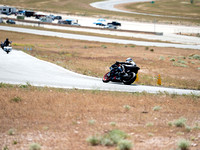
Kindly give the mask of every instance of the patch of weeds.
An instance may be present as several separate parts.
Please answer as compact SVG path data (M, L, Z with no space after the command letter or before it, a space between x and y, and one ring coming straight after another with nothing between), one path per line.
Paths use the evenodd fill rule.
M200 67L196 68L199 70L200 70Z
M165 60L165 57L164 56L160 56L159 60Z
M112 126L116 126L116 122L110 122L109 124Z
M155 134L152 133L148 133L148 136L151 137Z
M154 49L150 49L151 52L154 52Z
M155 106L154 108L153 106L153 111L158 111L162 108L159 106Z
M16 145L18 142L17 141L13 141L13 145Z
M129 111L131 107L128 105L124 105L123 108L127 111Z
M97 135L93 136L90 136L89 139L88 137L86 141L92 145L93 146L99 145L101 142L101 137Z
M114 144L114 142L109 138L102 138L101 143L101 145L106 146L113 146Z
M182 64L186 64L188 63L182 60L178 60L178 63Z
M117 149L122 150L130 150L133 146L132 142L128 140L121 140L117 145Z
M130 47L135 48L135 45L130 45Z
M40 144L36 143L33 143L29 145L29 150L41 150L41 148Z
M21 98L17 96L13 98L9 101L13 102L17 102L15 103L21 102Z
M43 130L45 130L45 131L49 129L49 127L47 126L45 126L44 125Z
M185 128L186 132L191 132L192 128L190 126L186 125Z
M149 47L145 47L145 50L149 50Z
M193 129L198 130L200 130L200 127L198 123L196 123L194 127L193 128Z
M196 54L193 54L188 57L192 59L200 60L200 55Z
M172 99L177 97L178 95L175 93L173 93L170 95Z
M101 45L102 48L107 48L107 46L105 45Z
M118 146L116 147L120 150L129 150L132 146L132 142L125 139L129 136L124 132L119 130L112 130L108 132L101 136L99 135L94 136L90 136L87 140L87 142L91 144L93 146L99 145L108 146Z
M112 130L104 137L107 137L111 139L115 144L119 143L119 141L127 138L128 136L126 133L120 130Z
M20 88L27 88L31 87L31 84L28 82L27 81L25 85L19 85Z
M174 121L173 124L177 127L185 127L186 125L186 123L187 119L182 117L180 118L179 119Z
M9 150L8 146L7 145L3 147L2 150Z
M174 124L172 122L168 122L168 126L172 126Z
M179 149L182 150L188 150L190 146L190 141L183 139L182 139L178 141L178 145L177 143Z
M150 122L146 124L146 127L152 127L154 124L151 122Z
M173 65L179 67L188 67L188 66L184 64L176 63L174 61Z
M0 88L4 88L7 87L7 84L3 83L0 83Z
M8 135L14 135L15 133L15 129L9 129L8 131Z
M88 121L89 125L93 125L97 122L94 120L90 120Z
M123 47L127 48L129 46L126 45Z
M89 47L85 46L84 45L84 49L87 49Z
M170 61L176 61L175 58L171 58Z

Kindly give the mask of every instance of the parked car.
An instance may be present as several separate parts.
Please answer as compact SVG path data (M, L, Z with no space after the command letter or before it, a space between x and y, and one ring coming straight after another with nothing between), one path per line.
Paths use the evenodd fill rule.
M76 23L71 23L71 25L76 26L80 26L80 24Z
M107 25L108 25L121 26L121 23L114 21L110 23L107 23Z
M54 19L61 20L63 18L60 16L55 16Z
M14 20L10 19L9 19L5 22L8 24L16 24Z
M104 28L111 29L117 29L117 26L115 26L111 24L104 26Z

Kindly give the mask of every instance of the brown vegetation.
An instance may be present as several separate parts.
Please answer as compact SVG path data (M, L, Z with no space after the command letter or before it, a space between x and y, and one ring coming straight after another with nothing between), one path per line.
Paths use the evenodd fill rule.
M0 143L1 149L7 147L11 150L27 149L31 143L36 143L40 144L43 150L67 150L65 149L76 150L80 149L83 150L93 149L97 150L110 149L114 150L116 147L90 146L85 140L90 136L97 134L102 134L114 129L118 129L125 132L130 135L128 139L132 141L133 145L133 150L139 150L143 149L147 150L158 149L166 150L171 149L175 149L178 140L184 138L198 145L190 148L191 150L200 149L200 140L199 113L200 101L199 97L193 96L182 96L162 94L154 95L143 93L130 93L108 92L95 91L73 90L67 90L31 87L30 85L24 86L11 86L1 84L0 93ZM169 123L180 118L181 116L187 119L186 125L191 128L190 132L183 127L169 126ZM160 109L156 111L152 108L159 105ZM7 133L11 128L14 132L11 134ZM124 108L125 105L129 105L129 109ZM89 122L93 120L92 124ZM16 96L18 100L16 101Z

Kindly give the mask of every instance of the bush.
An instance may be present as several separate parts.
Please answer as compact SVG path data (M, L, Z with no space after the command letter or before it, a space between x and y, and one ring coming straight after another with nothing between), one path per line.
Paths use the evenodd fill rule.
M177 127L185 127L187 125L185 123L187 119L186 119L182 117L177 120L172 123Z
M8 135L14 135L15 134L15 130L13 129L9 129L8 131Z
M178 148L182 150L188 150L190 145L190 142L184 139L180 140L178 142Z
M31 145L30 143L29 150L41 150L41 146L37 143L32 143Z
M118 143L117 148L117 149L122 150L130 150L132 147L132 145L131 141L127 140L122 140Z
M16 102L17 103L21 101L21 98L19 97L15 97L11 99L11 102Z
M162 108L159 106L155 106L153 109L153 111L158 111Z
M88 138L87 141L89 143L93 146L99 145L101 140L101 137L97 136L92 136Z

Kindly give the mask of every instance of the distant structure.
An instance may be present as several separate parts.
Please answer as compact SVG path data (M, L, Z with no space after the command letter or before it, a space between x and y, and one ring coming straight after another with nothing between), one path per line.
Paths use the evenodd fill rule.
M11 14L15 14L17 11L18 10L14 7L6 6L2 6L1 4L0 9L0 13L3 14L7 14L7 15Z

